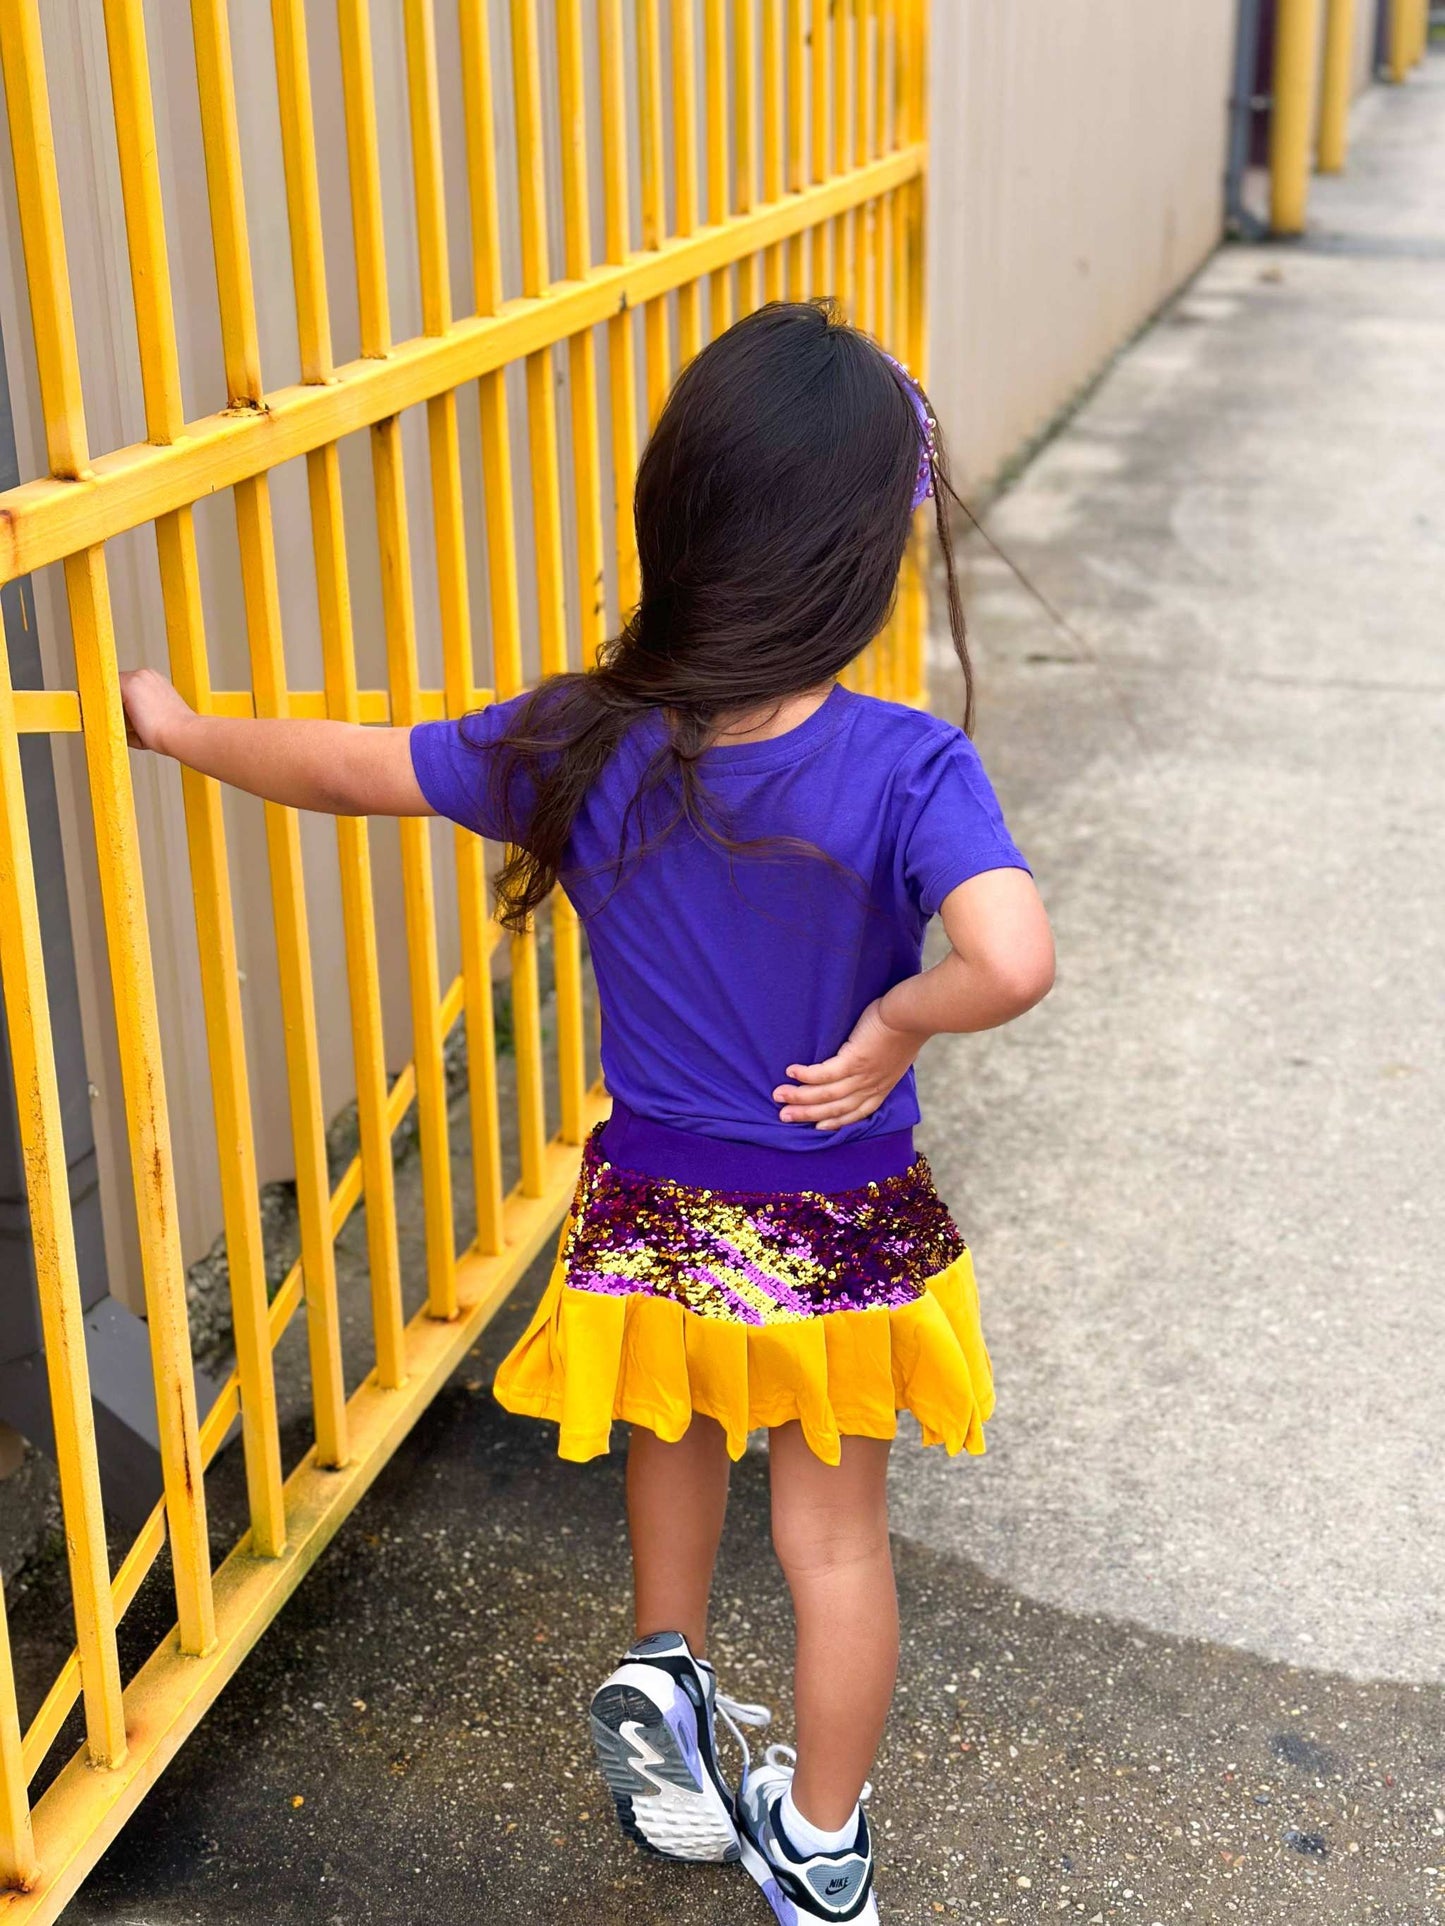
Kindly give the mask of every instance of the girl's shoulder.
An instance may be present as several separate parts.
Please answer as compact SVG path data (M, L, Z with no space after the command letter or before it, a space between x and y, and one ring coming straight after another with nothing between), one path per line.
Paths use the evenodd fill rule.
M850 753L863 752L876 757L904 778L948 761L983 772L978 752L963 729L945 717L919 707L850 691L848 709L851 739Z
M1029 867L1010 834L997 797L974 746L964 730L943 717L908 705L857 695L849 706L854 732L849 767L858 768L867 760L880 769L885 789L879 813L884 835L891 837L900 885L925 919L935 913L953 888L984 870Z

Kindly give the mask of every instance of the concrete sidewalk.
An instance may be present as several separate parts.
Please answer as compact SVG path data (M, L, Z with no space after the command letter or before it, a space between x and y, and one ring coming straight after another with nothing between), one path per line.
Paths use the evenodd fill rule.
M901 1440L893 1479L906 1647L897 1715L876 1775L884 1918L903 1926L934 1920L1425 1926L1445 1919L1445 1533L1441 1530L1445 1069L1440 821L1445 804L1445 60L1366 106L1348 178L1317 184L1315 234L1303 246L1226 250L1130 353L994 512L989 525L1062 616L1051 620L996 559L974 551L972 611L981 682L981 745L1057 919L1062 973L1053 999L1005 1033L934 1048L925 1073L926 1148L977 1249L1002 1399L984 1462L951 1462ZM570 1905L590 1924L764 1925L765 1907L741 1874L658 1868L624 1846L591 1769L581 1708L627 1636L621 1459L560 1466L543 1428L503 1416L485 1393L486 1370L527 1308L520 1300L441 1399L97 1871L71 1915L90 1922L553 1924ZM774 1701L787 1736L788 1617L766 1536L764 1464L742 1464L720 1578L716 1649L728 1690Z
M980 666L982 742L1058 924L1060 984L1046 1006L1002 1035L931 1057L925 1138L979 1245L1002 1396L989 1461L972 1474L929 1455L899 1477L899 1528L929 1532L1036 1597L1351 1675L1445 1682L1445 1295L1438 1278L1445 1231L1445 856L1445 58L1426 79L1368 100L1348 179L1316 182L1311 237L1302 245L1226 250L1129 354L988 520L991 531L1065 621L1053 623L996 557L978 559L971 604Z

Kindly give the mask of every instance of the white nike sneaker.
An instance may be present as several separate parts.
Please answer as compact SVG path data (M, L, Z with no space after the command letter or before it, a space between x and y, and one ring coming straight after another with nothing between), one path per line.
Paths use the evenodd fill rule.
M743 1866L761 1888L781 1926L811 1926L815 1922L853 1926L880 1926L873 1888L873 1857L869 1828L861 1807L854 1841L838 1851L811 1855L794 1846L783 1831L779 1807L793 1777L796 1754L790 1746L776 1744L768 1746L763 1763L746 1771L735 1808ZM860 1799L866 1801L873 1788L865 1783Z
M764 1726L772 1716L767 1708L733 1700L718 1692L715 1673L709 1662L695 1660L684 1635L663 1631L638 1640L591 1700L590 1719L597 1759L613 1797L622 1830L643 1848L670 1859L692 1862L735 1862L741 1854L732 1792L717 1760L715 1720L723 1720L748 1756L740 1725Z

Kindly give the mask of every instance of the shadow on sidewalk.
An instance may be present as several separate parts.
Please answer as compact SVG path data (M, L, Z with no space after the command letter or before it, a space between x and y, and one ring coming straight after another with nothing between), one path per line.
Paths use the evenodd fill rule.
M571 1907L596 1926L683 1918L700 1926L764 1926L765 1903L738 1870L670 1867L642 1857L618 1835L588 1747L585 1702L630 1635L621 1451L583 1468L555 1459L552 1429L502 1414L486 1390L487 1357L477 1357L440 1395L350 1523L98 1867L68 1916L79 1922L294 1926L470 1925L551 1926ZM906 1645L895 1717L875 1777L883 1917L894 1920L1246 1920L1255 1926L1432 1921L1445 1755L1445 1693L1405 1686L1359 1684L1035 1606L958 1560L906 1542L897 1547ZM788 1738L789 1619L767 1535L766 1463L753 1453L739 1466L719 1578L714 1650L728 1689L775 1704L775 1736Z

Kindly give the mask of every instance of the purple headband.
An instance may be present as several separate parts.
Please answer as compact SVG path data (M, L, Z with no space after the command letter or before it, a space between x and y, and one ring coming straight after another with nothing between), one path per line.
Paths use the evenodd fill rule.
M913 408L918 423L921 442L919 463L911 507L915 512L934 492L933 467L937 444L937 428L935 419L919 386L903 365L885 351L881 351L885 359L895 371Z

